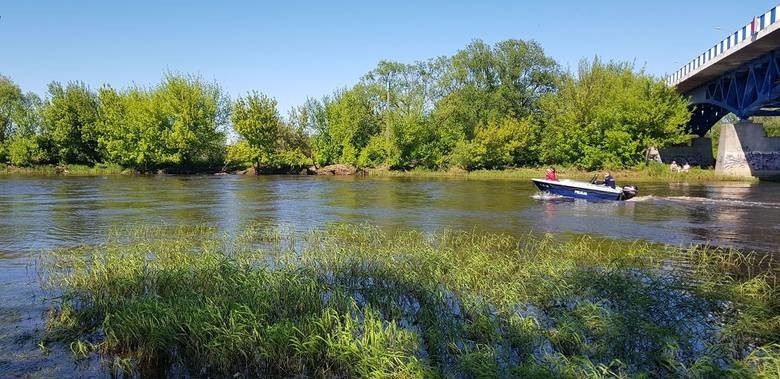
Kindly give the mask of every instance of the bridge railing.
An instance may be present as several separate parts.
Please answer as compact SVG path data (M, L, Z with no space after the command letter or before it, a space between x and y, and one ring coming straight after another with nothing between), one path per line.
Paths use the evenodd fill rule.
M673 73L667 76L666 81L668 85L673 86L691 76L699 70L732 51L752 42L754 35L774 24L780 21L780 4L761 15L756 17L748 23L695 58Z

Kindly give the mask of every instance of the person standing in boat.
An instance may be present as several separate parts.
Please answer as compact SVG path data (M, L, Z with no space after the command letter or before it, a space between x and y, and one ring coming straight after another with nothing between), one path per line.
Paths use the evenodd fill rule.
M546 171L546 175L545 179L547 180L554 181L558 181L557 173L554 167L549 167Z

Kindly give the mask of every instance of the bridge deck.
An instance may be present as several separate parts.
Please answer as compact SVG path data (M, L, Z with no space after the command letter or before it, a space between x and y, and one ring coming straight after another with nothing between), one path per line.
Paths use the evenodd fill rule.
M780 6L776 6L764 14L756 18L712 47L672 74L667 77L667 83L672 86L676 86L679 92L687 93L740 66L764 54L777 49L780 44Z

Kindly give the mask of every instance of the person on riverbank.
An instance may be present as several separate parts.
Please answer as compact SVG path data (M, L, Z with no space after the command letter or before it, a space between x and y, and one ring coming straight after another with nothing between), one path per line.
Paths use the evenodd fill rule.
M545 179L547 180L554 181L558 181L559 179L558 180L556 169L553 167L549 167L546 171L546 175Z
M673 172L679 172L680 170L680 166L675 162L677 161L672 161L672 162L670 165L670 171Z
M690 166L688 162L685 162L683 166L682 167L681 171L684 172L688 172L690 170Z

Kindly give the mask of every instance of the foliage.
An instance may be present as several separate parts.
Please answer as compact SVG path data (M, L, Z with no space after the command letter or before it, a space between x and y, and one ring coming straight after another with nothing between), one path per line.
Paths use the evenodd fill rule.
M750 118L753 122L760 123L763 125L767 137L780 137L780 117L774 116L759 116L755 117Z
M429 234L413 231L384 232L368 226L338 225L298 237L288 229L250 229L238 236L215 237L217 231L203 227L143 228L112 234L104 245L45 254L44 275L62 296L48 317L47 338L69 342L77 357L94 351L115 356L123 371L146 366L173 367L208 376L303 376L498 377L667 376L675 377L771 375L778 361L777 335L780 327L776 263L769 257L726 250L666 248L648 244L601 241L584 238L556 242L552 237L517 239L503 235L446 231Z
M642 160L644 150L651 146L663 146L684 141L686 137L680 126L685 124L690 116L687 101L664 83L641 72L636 73L631 65L615 63L604 64L597 59L590 63L581 61L578 77L565 77L558 93L545 96L542 100L541 107L546 119L540 147L540 161L550 163L571 163L584 168L615 167L632 166Z
M158 166L163 166L175 163L173 157L169 155L165 148L165 134L168 129L169 119L154 105L153 92L137 88L132 88L122 92L117 91L110 87L104 87L99 90L100 111L101 117L99 122L101 133L99 140L99 145L106 155L106 161L129 167L133 167L146 171Z
M248 144L253 150L252 158L257 168L261 162L268 164L277 152L281 137L282 122L277 107L276 100L260 93L253 92L244 97L237 98L233 106L232 123L235 130Z
M488 146L519 143L525 147L533 134L513 136L518 141L510 142L504 132L532 117L539 115L539 100L542 95L555 90L558 76L558 65L548 57L537 43L518 40L507 40L491 46L478 39L451 57L442 57L412 64L382 61L355 86L319 101L309 101L307 108L320 116L313 129L314 146L320 163L348 163L373 167L408 168L420 167L435 168L453 164L474 167L492 167L536 161L531 150L525 151L523 157L505 157L515 153L510 146L498 153L502 157L474 158L463 155L483 150ZM484 137L501 140L484 142L478 140Z
M125 166L146 170L159 167L219 166L224 158L225 147L226 101L217 85L206 83L199 78L168 74L160 85L152 89L130 88L124 91L118 91L110 87L99 89L100 117L98 123L100 132L99 145L105 153L107 161Z
M7 142L7 159L12 165L19 166L29 166L42 163L45 159L45 154L38 144L37 137L35 136L16 136Z
M379 120L375 104L376 100L365 85L356 85L351 89L335 94L333 100L328 103L325 109L327 120L327 134L332 144L336 162L340 163L355 164L361 150L367 146L371 137L380 132Z
M226 168L233 170L238 170L245 169L254 165L255 163L256 151L251 147L247 141L242 139L234 143L227 145L226 150L225 164Z
M22 102L22 93L21 88L8 78L4 76L0 75L0 142L5 141L9 136L13 134L13 124L14 119L18 113Z
M40 116L41 101L39 97L32 93L23 94L21 88L8 78L4 76L0 75L0 144L16 136L30 136L40 131L38 129L41 123Z
M94 163L106 162L145 171L166 168L193 169L243 167L248 160L263 172L299 172L303 167L338 163L392 169L494 169L545 164L574 165L582 168L631 167L644 158L643 150L685 140L681 127L689 117L686 101L662 82L624 63L583 62L577 77L563 73L537 42L511 39L491 44L476 39L453 55L409 63L382 60L355 84L320 99L308 99L281 117L275 99L255 90L231 103L217 83L209 83L196 76L168 74L155 87L116 89L106 85L95 93L82 83L51 84L45 102L33 94L25 94L9 79L0 76L0 160L7 161L8 141L15 136L35 136L41 156L33 162ZM239 136L226 163L227 135Z
M260 93L252 92L245 97L237 99L233 106L232 119L233 127L243 140L233 146L234 159L253 162L256 169L262 165L269 167L271 172L297 171L311 163L311 151L305 129L308 124L308 112L306 108L294 109L291 113L290 119L297 124L286 124L278 113L276 100Z
M506 118L500 121L490 121L487 125L478 127L475 132L475 137L471 142L462 141L457 144L452 154L451 163L455 166L469 170L487 168L500 168L533 163L532 143L536 127L530 119L519 120L512 118Z
M361 152L357 162L359 166L366 167L377 167L386 166L392 168L400 167L400 155L401 153L391 139L380 135L376 135L371 138L366 146Z
M205 82L198 77L168 74L154 93L154 101L169 122L166 126L170 129L164 135L166 147L171 155L174 164L199 166L223 161L225 145L225 129L228 119L228 101L218 84Z
M97 95L82 82L70 82L64 86L57 82L51 82L48 87L49 96L43 108L43 135L50 143L52 151L48 152L55 160L61 163L95 163L101 161L101 155L98 149L98 102Z

